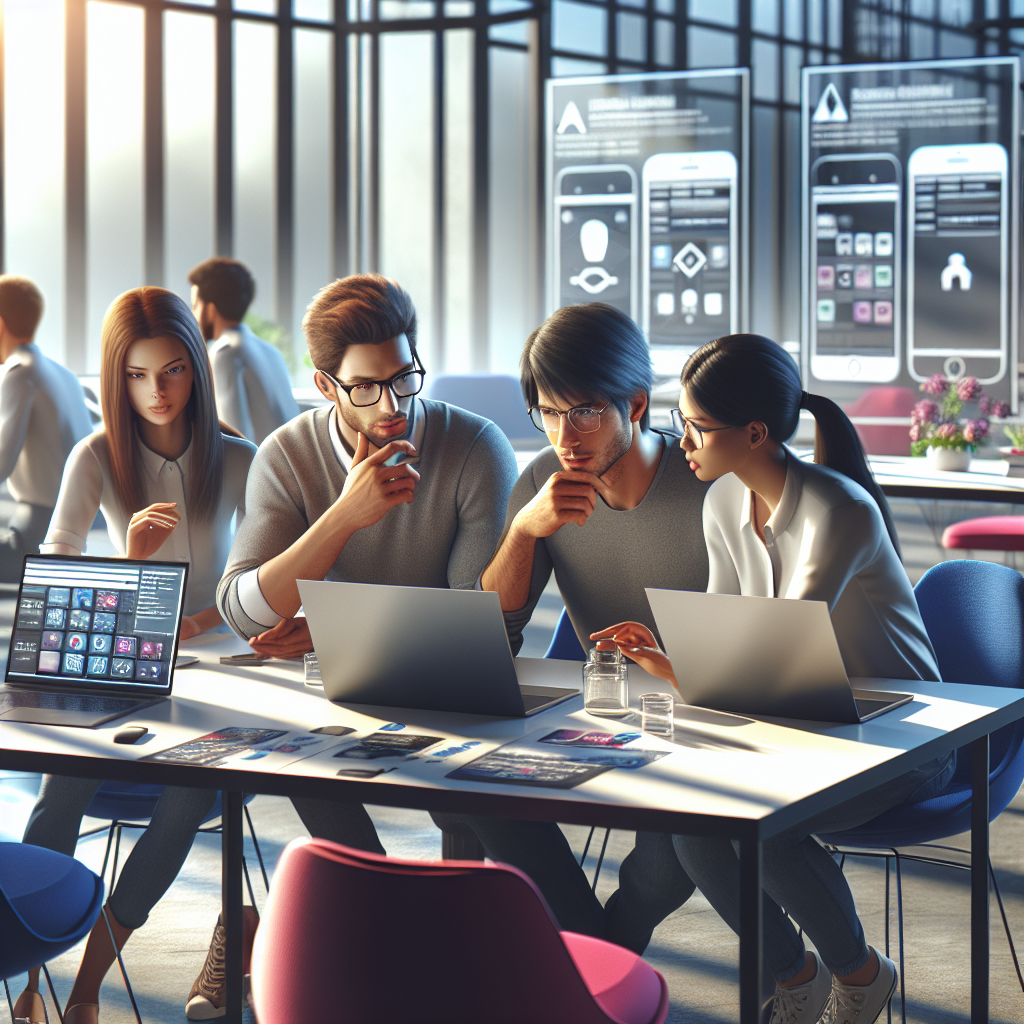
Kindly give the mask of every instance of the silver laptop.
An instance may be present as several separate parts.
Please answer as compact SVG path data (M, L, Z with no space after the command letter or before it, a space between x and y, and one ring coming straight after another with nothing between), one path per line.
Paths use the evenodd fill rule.
M648 589L646 593L685 703L736 713L840 723L863 722L912 700L912 694L860 689L847 676L826 604L819 601L782 599Z
M181 628L188 563L147 561L110 558L26 555L6 667L5 684L0 690L0 720L89 728L164 701L171 691L176 650Z
M300 580L298 586L316 654L327 699L334 701L506 717L523 717L535 714L578 694L580 690L520 683L505 629L498 594L491 592Z

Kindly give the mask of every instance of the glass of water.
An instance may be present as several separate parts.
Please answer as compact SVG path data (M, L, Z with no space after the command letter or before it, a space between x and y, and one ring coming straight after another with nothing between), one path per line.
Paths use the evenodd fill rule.
M671 694L661 693L648 693L641 695L641 727L644 732L667 738L672 738L674 730L674 698Z
M590 715L621 718L629 715L627 663L616 646L607 650L596 647L590 650L587 663L583 666L584 696L584 708Z

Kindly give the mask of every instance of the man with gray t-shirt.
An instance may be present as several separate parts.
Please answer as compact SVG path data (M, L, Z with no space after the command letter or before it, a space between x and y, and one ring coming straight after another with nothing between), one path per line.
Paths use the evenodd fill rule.
M675 438L651 429L649 419L651 368L648 346L634 321L612 306L594 303L566 307L556 312L528 338L521 359L521 381L532 420L551 443L526 469L512 491L502 543L481 578L482 588L498 592L514 650L552 571L581 644L591 647L590 634L630 619L656 629L644 587L704 591L708 583L708 558L703 536L702 509L706 486L695 478ZM655 925L688 899L694 887L676 857L668 834L637 832L635 848L620 866L619 889L603 908L605 938L642 953ZM553 824L546 838L539 835L540 826L530 826L539 843L543 837L546 861L523 860L523 843L508 826L475 817L469 823L493 858L508 860L525 870L545 892L550 888L549 873L568 887L571 852ZM575 877L570 886L579 916L591 916L585 901L597 901Z
M6 529L0 529L0 582L19 582L25 553L38 553L56 504L65 463L72 448L92 431L92 422L78 378L71 371L45 356L32 341L43 312L43 298L37 287L25 277L0 276L0 466L0 482L5 481L17 507Z

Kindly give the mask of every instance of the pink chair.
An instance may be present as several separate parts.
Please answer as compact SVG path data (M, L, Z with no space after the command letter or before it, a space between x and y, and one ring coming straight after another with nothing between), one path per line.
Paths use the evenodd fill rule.
M471 861L423 862L391 859L314 838L290 842L279 860L253 950L251 972L254 1007L260 1024L294 1024L298 1021L341 1024L409 1024L481 1024L663 1024L669 1009L665 978L632 952L595 938L559 930L542 896L527 876L514 868Z
M875 455L910 455L909 416L919 396L909 388L892 386L873 386L868 388L854 402L844 405L844 410L849 417L892 417L907 418L907 424L854 424L867 453Z
M1024 516L992 516L963 521L953 524L946 529L942 536L942 546L947 549L1009 551L1024 551Z

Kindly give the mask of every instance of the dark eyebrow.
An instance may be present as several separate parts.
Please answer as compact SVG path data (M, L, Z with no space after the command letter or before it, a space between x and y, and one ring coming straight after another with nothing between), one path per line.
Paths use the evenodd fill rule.
M356 384L367 383L380 383L382 379L362 376L356 376L348 379L345 383L352 383ZM398 370L392 377L397 376L415 369L415 363L411 362L404 367Z

